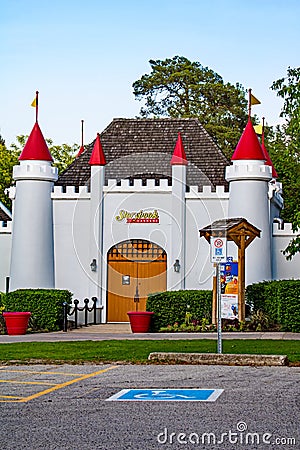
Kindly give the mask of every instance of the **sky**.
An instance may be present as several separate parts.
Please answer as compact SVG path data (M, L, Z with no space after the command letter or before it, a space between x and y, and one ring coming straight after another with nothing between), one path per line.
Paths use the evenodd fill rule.
M81 143L81 120L84 120L84 142L88 144L116 118L130 118L138 116L142 104L133 97L132 83L151 71L149 60L172 58L177 55L199 62L221 75L225 82L240 83L247 89L252 87L252 93L261 101L261 105L253 106L252 111L260 118L265 117L268 125L281 124L280 114L282 102L270 88L273 81L286 76L288 67L299 67L300 4L299 0L166 0L0 0L0 53L1 57L0 120L0 132L8 147L18 135L30 133L35 121L35 110L30 105L39 90L39 123L45 138L52 138L55 145Z

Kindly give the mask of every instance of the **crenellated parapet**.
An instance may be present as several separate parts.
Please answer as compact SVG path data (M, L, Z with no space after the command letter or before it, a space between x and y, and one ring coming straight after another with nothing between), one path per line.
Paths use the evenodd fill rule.
M153 192L172 193L172 185L169 185L169 179L160 179L157 181L153 179L141 180L143 179L132 179L134 180L125 179L119 180L109 179L102 189L106 194L110 192L114 193ZM196 198L207 199L217 199L221 198L228 199L229 193L223 185L218 186L190 186L185 195L186 199ZM67 199L90 198L91 194L88 186L55 186L52 190L52 199ZM11 187L9 190L9 195L13 200L15 193L15 187Z
M205 199L218 199L222 198L227 199L229 198L229 192L225 190L225 186L221 185L223 186L218 186L214 187L210 186L205 186L201 187L197 186L191 186L189 190L190 191L186 193L186 199L193 199L197 198L202 200Z
M35 160L33 161L20 161L19 165L14 166L13 171L13 179L16 181L28 179L33 180L52 181L52 182L56 181L57 177L57 168L52 166L50 161L45 161Z
M117 192L121 193L126 192L144 192L148 191L157 192L159 191L164 192L171 192L173 187L168 185L168 179L160 179L157 181L154 179L148 179L144 180L140 179L121 179L120 181L109 179L107 185L104 186L104 192Z
M85 198L89 199L90 197L90 192L88 187L86 186L78 186L80 187L74 186L54 186L52 190L51 198L54 200L57 199L61 200L64 199L69 199L67 200L74 199Z
M247 161L243 160L241 161L237 161L232 165L226 167L226 180L230 182L231 181L244 180L270 180L272 177L272 168L260 161Z
M293 231L292 224L290 223L284 223L283 221L282 226L280 223L274 222L273 225L273 236L286 237L292 238L295 237L300 234L299 232L297 232Z

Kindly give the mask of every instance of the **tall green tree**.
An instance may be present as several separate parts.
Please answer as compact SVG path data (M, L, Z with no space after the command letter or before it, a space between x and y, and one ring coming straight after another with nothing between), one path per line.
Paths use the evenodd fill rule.
M176 56L171 59L159 60L150 60L151 73L143 75L140 79L133 83L133 92L136 99L145 103L140 112L141 117L168 117L179 118L197 117L208 132L214 139L228 157L232 155L247 121L247 102L244 89L239 82L235 85L224 82L221 76L208 67L202 66L200 62L192 62L181 56Z
M7 149L4 144L0 143L0 200L9 210L11 206L10 200L4 191L12 185L12 173L13 167L18 161L18 155L20 154L13 149Z
M298 234L289 244L284 253L288 259L291 259L294 255L300 251L300 207L299 203L300 191L300 68L292 68L288 67L287 76L278 80L273 82L271 89L277 92L277 96L281 97L284 101L282 110L279 116L286 120L285 124L276 128L273 139L270 144L270 154L273 162L279 175L279 179L283 184L283 194L285 202L285 207L282 214L285 221L292 222L293 230Z

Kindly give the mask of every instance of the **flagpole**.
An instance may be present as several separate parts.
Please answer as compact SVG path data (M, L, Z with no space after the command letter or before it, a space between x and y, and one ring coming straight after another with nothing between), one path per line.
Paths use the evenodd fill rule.
M84 141L83 136L83 132L84 120L81 120L81 145L83 148L83 143Z
M38 121L38 97L39 93L40 92L36 91L36 124Z
M262 120L262 144L264 144L264 127L265 117L263 117Z
M251 94L252 90L253 89L249 88L248 93L249 93L248 104L248 118L250 121L251 113Z

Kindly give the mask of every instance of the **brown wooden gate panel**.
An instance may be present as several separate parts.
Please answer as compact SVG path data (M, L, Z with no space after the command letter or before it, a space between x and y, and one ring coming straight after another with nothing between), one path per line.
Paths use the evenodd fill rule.
M128 322L127 312L136 310L138 304L138 311L144 311L146 308L146 301L149 293L166 291L166 277L167 259L165 251L160 247L148 241L142 240L129 240L116 245L108 253L108 294L107 298L108 304L108 309L107 322ZM136 303L134 300L138 293L139 303Z

